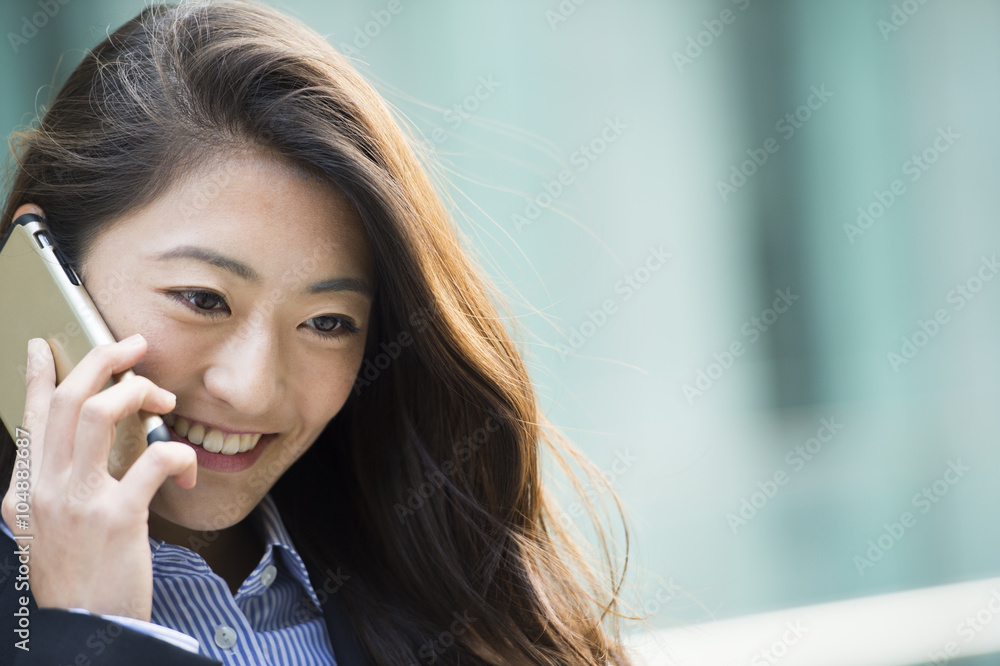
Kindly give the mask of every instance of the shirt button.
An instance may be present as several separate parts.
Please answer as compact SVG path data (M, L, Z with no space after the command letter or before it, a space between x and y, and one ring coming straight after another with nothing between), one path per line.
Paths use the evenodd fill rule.
M224 626L219 626L216 630L214 637L214 640L217 646L222 649L230 649L235 645L237 638L236 632L232 627Z
M260 579L261 583L266 587L271 585L275 579L278 571L274 565L269 565L263 569Z

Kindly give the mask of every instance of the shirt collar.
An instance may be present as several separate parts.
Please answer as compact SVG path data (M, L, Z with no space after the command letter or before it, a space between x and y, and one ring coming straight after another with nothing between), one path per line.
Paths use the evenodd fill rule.
M256 523L266 546L279 548L284 562L290 574L307 592L316 609L321 607L319 599L310 581L308 571L301 557L295 548L288 532L282 521L276 504L271 496L267 493L261 501L255 511Z

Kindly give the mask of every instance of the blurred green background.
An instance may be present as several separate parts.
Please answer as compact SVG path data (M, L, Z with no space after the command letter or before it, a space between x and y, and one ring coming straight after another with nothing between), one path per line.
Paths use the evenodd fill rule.
M527 358L547 413L607 473L632 515L638 604L656 627L1000 575L1000 544L994 511L1000 504L997 390L1000 225L996 223L1000 94L1000 3L987 1L586 1L399 0L393 15L388 1L334 2L288 0L271 4L302 20L357 59L360 70L418 130L445 168L468 246L513 304ZM5 42L0 49L0 124L10 132L39 112L85 51L144 6L145 0L15 0L0 5ZM914 517L900 537L893 526L905 511ZM568 503L565 522L577 522Z

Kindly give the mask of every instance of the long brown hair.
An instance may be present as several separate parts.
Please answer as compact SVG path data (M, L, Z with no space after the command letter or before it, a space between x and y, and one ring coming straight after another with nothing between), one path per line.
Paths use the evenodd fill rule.
M346 580L339 590L361 644L375 663L604 664L629 664L618 634L624 568L602 515L584 500L596 534L596 555L565 523L542 478L542 454L548 452L581 492L580 471L598 485L602 476L544 419L520 355L500 314L501 302L463 250L446 207L413 147L419 144L345 58L312 30L268 7L251 2L232 1L148 7L86 55L59 92L38 127L16 134L12 147L17 166L0 226L2 236L18 206L29 201L43 207L57 244L78 270L92 240L111 222L146 205L197 164L237 151L251 151L282 160L339 188L355 203L376 262L377 291L364 361L351 397L312 447L271 490L298 548L327 571L336 563ZM4 431L0 446L7 463L2 479L9 479L12 444Z

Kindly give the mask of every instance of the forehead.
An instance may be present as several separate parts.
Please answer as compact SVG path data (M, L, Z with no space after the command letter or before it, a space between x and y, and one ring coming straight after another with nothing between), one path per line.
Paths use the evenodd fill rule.
M143 209L114 222L95 242L95 251L107 257L108 250L118 253L156 254L176 245L190 244L226 250L236 254L264 274L306 261L331 264L370 278L372 263L362 222L353 204L337 187L298 168L273 158L247 154L217 159L175 181L159 198Z

